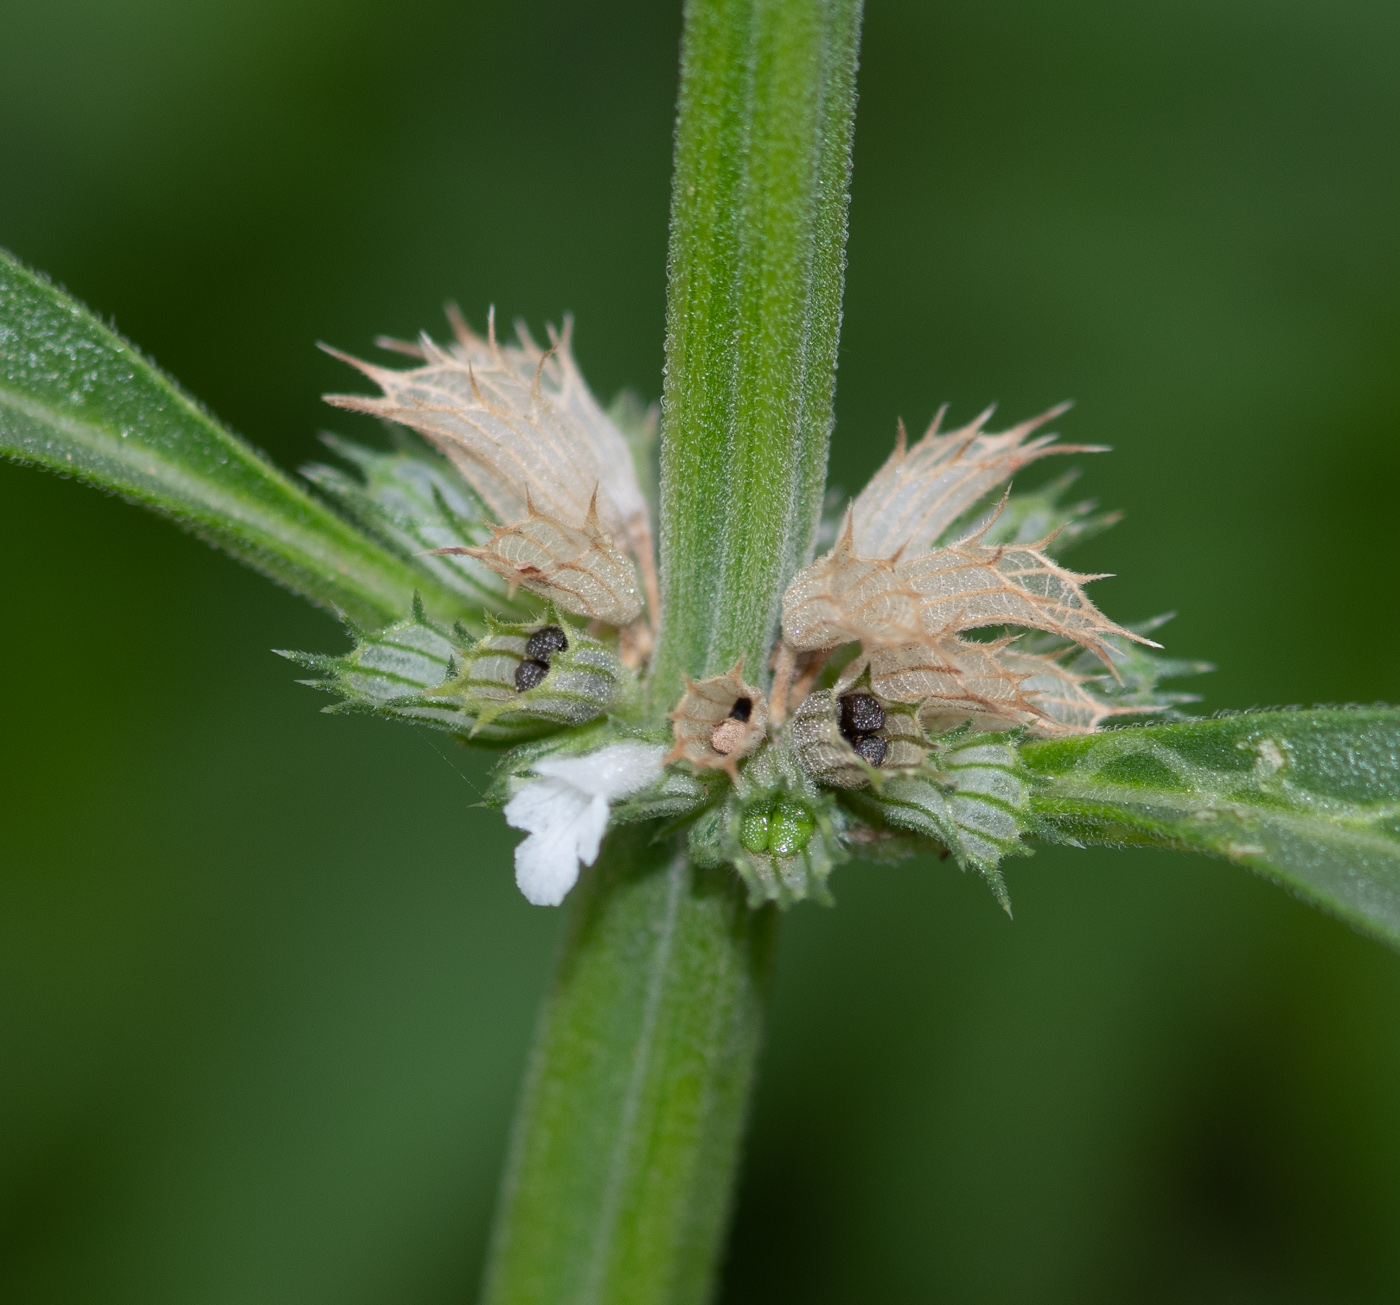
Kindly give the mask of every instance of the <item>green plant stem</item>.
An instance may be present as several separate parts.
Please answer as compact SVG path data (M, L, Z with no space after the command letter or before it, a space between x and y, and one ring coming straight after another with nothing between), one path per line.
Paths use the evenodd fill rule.
M594 869L574 891L565 941L543 1010L511 1149L484 1294L487 1305L700 1305L711 1293L755 1060L775 919L772 908L750 912L730 870L697 871L670 846L649 844L646 828L614 833Z
M663 398L661 563L664 621L652 677L653 702L662 711L674 704L683 677L721 673L741 657L751 678L762 680L786 582L810 554L820 513L830 432L843 274L860 0L691 0L686 9L672 199L666 378Z
M783 589L812 549L824 485L840 318L859 0L692 0L686 5L673 189L662 453L662 627L651 676L653 712L672 707L685 677L720 672L742 658L751 677L764 677ZM671 846L651 846L643 830L612 838L597 869L575 893L567 940L545 1009L516 1126L486 1282L487 1305L702 1305L713 1287L759 1042L764 979L775 931L774 910L751 911L733 870L698 871Z

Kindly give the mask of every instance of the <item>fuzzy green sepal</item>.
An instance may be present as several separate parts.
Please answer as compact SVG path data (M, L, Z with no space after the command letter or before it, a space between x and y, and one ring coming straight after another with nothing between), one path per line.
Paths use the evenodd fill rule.
M636 677L621 664L613 650L552 609L547 617L527 623L505 624L486 616L487 635L457 651L452 675L428 693L434 699L455 702L463 717L473 722L468 735L475 736L495 725L515 726L527 720L562 726L581 726L609 711L626 711L636 697ZM557 626L565 632L569 647L549 655L547 673L541 683L522 692L516 686L518 668L528 659L527 646L531 637L544 626Z
M918 719L918 704L892 703L872 692L867 669L853 684L842 688L841 696L859 692L876 697L884 711L884 725L874 734L885 742L887 750L879 768L871 765L861 757L839 731L840 699L833 690L821 689L808 694L786 726L785 741L805 774L816 782L844 789L872 786L878 789L893 776L917 772L924 766L930 747L925 731Z
M623 667L609 648L554 614L527 625L502 625L487 617L488 635L475 642L460 624L449 631L432 622L415 599L412 618L372 634L350 628L356 646L340 657L293 652L280 653L302 666L320 673L321 678L303 683L340 695L341 701L324 710L333 713L365 713L427 725L449 732L469 743L507 747L594 720L613 708L622 709L635 697L635 677ZM514 669L524 657L529 635L547 622L565 629L570 647L551 654L549 672L539 685L522 693L514 690Z
M707 867L731 863L747 884L751 908L772 900L784 909L801 900L833 904L827 881L833 867L850 859L842 838L848 817L829 793L822 792L801 770L789 749L770 743L749 762L723 804L705 811L689 829L688 852L697 865Z
M922 773L889 777L878 792L851 793L846 803L875 830L905 830L940 844L956 858L961 868L981 874L1008 915L1011 905L999 866L1003 856L1031 854L1023 839L1039 829L1030 807L1031 780L1016 751L1017 733L979 734L959 730L952 744L943 743L931 754Z
M480 545L490 539L491 517L477 495L449 462L413 433L395 425L387 427L394 448L383 452L331 434L322 434L324 444L360 472L359 477L340 468L323 464L308 464L300 472L370 533L416 568L458 594L479 612L483 608L526 616L535 608L529 591L519 590L512 597L506 581L474 558L464 555L436 555L434 549ZM483 633L486 621L475 612L467 624L474 634Z

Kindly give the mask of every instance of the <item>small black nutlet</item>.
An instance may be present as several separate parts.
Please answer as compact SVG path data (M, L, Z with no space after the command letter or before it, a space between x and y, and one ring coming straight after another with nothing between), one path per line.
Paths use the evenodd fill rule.
M526 657L542 662L548 667L550 658L554 653L566 651L569 645L567 638L562 628L556 625L548 625L534 632L530 637L526 646Z
M729 718L742 723L748 723L751 717L753 705L752 699L748 697L739 697L734 702L728 713Z
M527 658L519 663L515 672L514 681L517 692L523 693L540 685L548 675L550 668L548 662L535 658Z
M885 723L885 712L879 701L871 695L863 693L851 693L840 698L840 733L854 745L858 736L872 734L883 728Z
M852 741L853 750L869 765L876 768L881 766L887 754L888 746L886 740L877 735L861 735Z

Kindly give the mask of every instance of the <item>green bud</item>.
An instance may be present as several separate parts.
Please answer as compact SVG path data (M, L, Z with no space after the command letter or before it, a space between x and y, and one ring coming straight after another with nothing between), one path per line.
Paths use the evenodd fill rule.
M747 851L757 854L767 852L769 848L770 834L770 807L765 802L745 810L741 817L739 838L742 845Z
M788 794L780 794L775 801L768 819L768 849L775 857L793 857L807 847L816 828L815 818L805 804Z
M808 898L829 905L831 898L826 882L832 868L848 858L842 837L848 818L831 797L806 780L785 748L770 746L760 751L742 774L739 788L730 791L723 805L709 809L691 826L687 850L696 864L711 865L728 863L734 866L748 886L751 906L773 901L784 907Z

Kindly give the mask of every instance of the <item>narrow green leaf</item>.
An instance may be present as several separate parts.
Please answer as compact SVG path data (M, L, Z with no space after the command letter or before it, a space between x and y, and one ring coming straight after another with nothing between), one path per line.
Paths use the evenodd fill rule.
M120 336L52 284L0 250L0 454L76 477L172 517L182 526L322 607L340 611L361 626L382 626L407 614L415 587L436 615L451 617L463 610L461 600L332 513L222 426Z
M1021 757L1042 783L1032 800L1035 813L1064 840L1111 844L1158 844L1225 857L1270 878L1364 930L1400 947L1400 708L1353 708L1261 712L1025 745Z
M654 666L654 703L668 708L678 695L683 675L719 674L741 657L754 682L768 674L764 659L776 627L782 589L812 550L821 507L830 429L843 276L860 0L692 0L687 5L672 198L666 375L663 400L661 569L665 621Z

